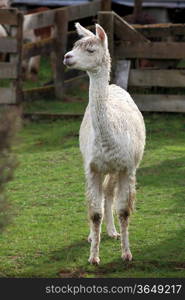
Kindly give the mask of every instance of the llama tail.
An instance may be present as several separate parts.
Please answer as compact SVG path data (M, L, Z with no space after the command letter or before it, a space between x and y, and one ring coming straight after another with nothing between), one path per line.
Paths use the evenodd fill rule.
M113 174L107 174L105 177L105 178L103 182L103 187L104 191L108 189L110 193L113 192L114 189L117 181L117 176L116 174L112 175Z
M103 188L105 191L107 187L110 179L110 175L109 174L105 176L103 183Z

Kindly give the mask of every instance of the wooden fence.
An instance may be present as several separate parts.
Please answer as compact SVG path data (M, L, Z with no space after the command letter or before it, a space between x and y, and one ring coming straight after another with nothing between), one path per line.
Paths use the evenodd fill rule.
M113 12L99 12L99 23L103 25L109 36L110 51L114 58L115 72L113 80L120 85L129 90L141 111L155 111L178 112L185 112L185 62L182 61L185 60L185 24L169 24L137 25L131 26L123 19ZM142 67L143 62L149 66Z
M0 86L0 103L5 104L14 104L20 102L22 99L21 76L20 78L21 70L22 43L22 33L23 15L15 9L10 9L6 10L4 9L0 9L0 24L7 25L9 26L9 37L0 37L0 53L4 54L9 56L8 62L0 62L0 80L10 79L8 83L8 87L4 87Z
M4 87L0 89L0 104L6 103L10 104L17 103L24 98L38 98L38 94L48 94L49 92L54 93L57 98L63 99L64 95L65 86L68 86L77 81L79 77L71 80L65 81L65 75L63 62L63 57L68 47L67 42L69 39L73 42L76 37L74 32L68 32L68 25L70 21L74 21L85 18L97 16L98 12L103 9L110 9L110 5L111 1L99 0L95 0L85 4L60 8L26 15L25 16L20 12L15 9L0 9L0 24L6 24L10 26L10 36L6 37L0 38L0 53L10 53L10 61L0 63L0 79L4 78L11 79L11 87ZM50 55L52 52L53 66L55 66L53 77L54 75L54 85L22 92L22 78L21 69L22 61L38 55ZM33 43L23 44L23 27L25 26L27 30L32 30L44 28L49 26L53 26L55 34L54 37L41 40Z
M14 9L0 9L0 24L8 25L10 29L10 33L8 37L0 38L0 53L9 53L9 58L8 62L0 62L0 80L8 78L10 83L9 87L0 87L0 103L12 104L30 98L39 98L38 93L45 95L49 93L55 94L59 99L63 99L66 86L71 86L72 82L77 84L82 75L66 81L64 69L65 68L62 62L64 54L72 45L77 36L75 32L68 32L68 22L98 15L98 21L104 28L108 35L110 52L112 57L113 65L113 81L125 88L132 94L136 103L142 111L154 111L185 112L185 67L179 67L179 62L185 60L185 24L171 24L137 25L131 26L123 19L113 12L109 11L99 11L110 9L110 1L94 0L94 1L81 5L49 10L31 15L31 23L30 20L30 15L23 16L22 13ZM55 67L54 72L54 85L41 88L29 91L22 91L21 67L23 59L27 59L33 56L40 55L49 55L53 54L54 63ZM26 21L29 25L26 28L32 30L52 26L55 30L55 36L35 43L30 43L23 45L23 25ZM143 61L148 63L147 67L142 66Z

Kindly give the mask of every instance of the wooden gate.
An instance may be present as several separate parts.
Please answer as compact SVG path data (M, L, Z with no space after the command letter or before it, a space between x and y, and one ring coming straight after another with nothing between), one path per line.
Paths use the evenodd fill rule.
M99 21L108 33L109 38L110 50L113 58L114 66L114 76L113 81L125 88L131 93L140 110L145 111L185 112L185 24L164 24L142 25L130 25L123 19L113 12L99 12Z

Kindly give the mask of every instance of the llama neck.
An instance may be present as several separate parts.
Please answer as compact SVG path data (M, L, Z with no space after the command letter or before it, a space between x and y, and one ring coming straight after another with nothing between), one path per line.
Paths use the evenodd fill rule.
M103 132L102 129L106 127L105 122L106 124L106 103L108 99L109 91L109 68L108 68L104 66L97 72L88 72L89 78L90 76L89 97L89 102L91 118L93 127L96 134L102 136Z

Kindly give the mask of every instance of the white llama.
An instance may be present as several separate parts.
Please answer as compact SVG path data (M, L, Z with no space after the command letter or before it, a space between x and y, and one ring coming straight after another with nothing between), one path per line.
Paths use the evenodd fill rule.
M89 102L80 129L80 148L83 156L86 180L86 189L88 202L90 225L90 234L88 239L91 243L89 262L92 264L99 264L99 250L101 226L104 215L106 224L108 235L115 238L119 236L114 225L113 210L113 199L115 199L115 207L119 218L122 254L122 258L131 261L132 255L129 246L128 229L129 217L134 205L135 193L135 181L136 171L143 154L145 143L145 127L143 118L135 103L127 92L121 88L115 85L109 85L110 66L111 66L106 33L100 25L96 24L96 35L83 27L77 22L76 27L78 33L82 38L76 42L72 50L65 55L64 60L64 64L71 68L87 71L90 79L89 96Z

